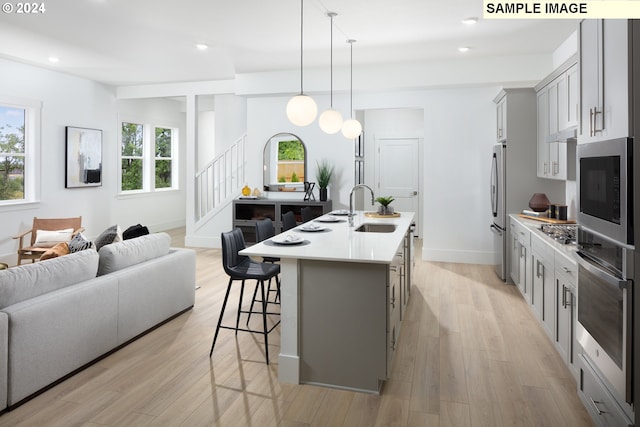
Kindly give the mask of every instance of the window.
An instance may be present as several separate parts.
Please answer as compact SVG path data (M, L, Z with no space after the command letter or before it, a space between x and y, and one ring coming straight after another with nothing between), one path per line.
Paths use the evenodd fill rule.
M173 130L170 128L164 128L156 127L155 132L155 188L172 188L172 152Z
M177 144L177 128L162 127L129 122L122 122L121 131L121 192L150 192L158 190L177 188L175 148Z
M39 169L38 160L40 149L39 135L40 113L40 102L10 98L0 97L0 206L36 201L39 196Z
M122 149L121 154L122 174L121 187L122 191L143 190L143 149L144 147L143 140L144 125L124 122L122 124Z

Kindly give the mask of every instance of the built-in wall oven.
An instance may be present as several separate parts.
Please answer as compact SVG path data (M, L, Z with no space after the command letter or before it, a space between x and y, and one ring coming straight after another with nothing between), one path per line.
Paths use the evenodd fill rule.
M578 269L578 323L576 329L576 337L588 358L596 367L621 401L632 403L631 380L632 355L632 337L633 247L612 240L581 227L578 231L578 249L577 253Z
M634 259L633 176L633 138L621 138L612 140L577 145L578 167L578 221L579 227L577 239L578 285L578 298L576 335L587 359L600 374L610 390L622 402L632 403L632 338L633 316L632 304Z

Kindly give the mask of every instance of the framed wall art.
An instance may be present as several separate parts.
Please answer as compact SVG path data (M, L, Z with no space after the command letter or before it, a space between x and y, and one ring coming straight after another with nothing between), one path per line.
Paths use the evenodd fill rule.
M65 186L67 188L77 188L98 186L102 185L101 173L102 171L102 131L98 129L83 128L67 126L66 129Z

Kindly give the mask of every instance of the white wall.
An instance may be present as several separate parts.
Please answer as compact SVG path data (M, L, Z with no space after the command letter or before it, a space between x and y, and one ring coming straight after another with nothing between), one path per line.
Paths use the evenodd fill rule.
M161 196L124 200L118 199L116 195L118 179L116 163L119 149L117 127L118 119L115 89L95 82L22 64L0 59L0 94L42 101L41 136L41 202L28 207L0 208L0 261L15 264L17 241L10 238L19 232L30 228L33 217L64 217L81 215L87 236L96 236L109 226L120 221L126 226L136 223L143 223L155 228L184 223L184 209L179 213L172 208L176 204L184 204L184 195L178 200ZM64 189L65 125L101 129L103 133L103 182L101 187Z

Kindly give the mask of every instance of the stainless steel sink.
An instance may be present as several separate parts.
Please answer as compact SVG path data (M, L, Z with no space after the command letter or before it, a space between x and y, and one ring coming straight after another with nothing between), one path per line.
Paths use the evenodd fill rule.
M360 232L370 232L385 233L389 233L394 232L397 226L394 224L367 223L366 223L364 223L355 229L355 231Z

